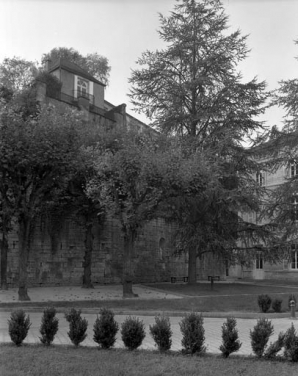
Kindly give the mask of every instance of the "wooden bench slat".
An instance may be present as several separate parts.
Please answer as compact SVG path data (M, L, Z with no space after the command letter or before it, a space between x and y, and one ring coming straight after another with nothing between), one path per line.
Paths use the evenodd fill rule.
M178 281L188 282L188 277L171 277L171 283L174 283Z

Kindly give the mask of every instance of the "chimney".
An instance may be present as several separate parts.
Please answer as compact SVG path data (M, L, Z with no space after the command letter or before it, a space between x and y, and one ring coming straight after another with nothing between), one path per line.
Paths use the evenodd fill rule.
M48 72L51 66L52 61L51 60L49 57L45 62L45 70Z

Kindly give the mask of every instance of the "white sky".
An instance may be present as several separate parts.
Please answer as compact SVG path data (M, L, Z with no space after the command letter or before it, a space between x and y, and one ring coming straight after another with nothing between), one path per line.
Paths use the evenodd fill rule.
M174 6L176 0L0 0L0 62L6 57L16 56L38 62L43 54L55 47L73 47L82 54L96 52L107 57L111 66L110 84L106 89L105 99L116 105L126 103L128 112L145 122L145 117L134 113L126 95L129 91L128 80L137 60L145 50L154 50L163 47L157 33L159 26L158 12L167 16ZM240 69L245 79L250 79L256 76L261 80L265 80L271 90L277 88L279 80L298 77L298 62L294 58L298 53L298 46L294 46L294 40L298 38L298 0L222 0L227 13L230 17L231 32L239 27L244 35L249 34L248 46L251 50L249 57L241 65ZM283 113L279 108L269 110L264 119L268 126L281 125Z

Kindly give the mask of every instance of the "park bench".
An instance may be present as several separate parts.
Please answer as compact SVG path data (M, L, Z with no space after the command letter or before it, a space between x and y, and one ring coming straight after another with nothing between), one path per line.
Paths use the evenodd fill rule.
M213 285L214 281L218 281L220 280L220 276L209 275L208 277L208 281L211 281L211 289L213 289Z
M182 282L188 282L188 277L171 277L171 283L175 283L179 281Z

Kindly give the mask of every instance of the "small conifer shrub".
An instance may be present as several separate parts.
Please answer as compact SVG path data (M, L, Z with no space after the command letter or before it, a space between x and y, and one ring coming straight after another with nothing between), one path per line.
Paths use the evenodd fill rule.
M26 318L25 312L21 309L19 310L13 311L9 320L8 319L8 324L9 334L12 341L14 343L18 346L20 346L27 335L31 324L29 314Z
M72 343L76 346L77 346L82 342L84 341L87 336L86 331L87 331L88 323L86 319L81 317L81 310L77 310L73 308L70 311L64 315L69 324L69 332L67 333Z
M277 298L278 299L274 299L272 302L272 308L274 311L275 312L281 312L282 308L282 300Z
M44 310L41 323L40 332L41 335L40 340L44 345L48 345L49 346L53 341L58 329L59 320L55 317L56 315L56 309L53 307L49 307Z
M219 349L222 353L223 357L227 358L231 353L236 352L239 350L242 344L240 342L238 338L238 331L236 328L237 322L235 318L231 317L230 316L224 324L223 322L222 329L222 343Z
M160 352L161 351L162 352L170 350L172 343L172 333L170 321L168 317L162 316L161 317L157 316L155 318L155 324L151 326L149 326L149 330L152 337Z
M201 354L206 351L206 347L204 346L205 338L205 331L203 325L203 318L201 314L196 313L192 312L194 313L187 314L182 320L179 324L181 332L183 337L181 343L183 348L183 352L193 354Z
M259 295L258 298L258 305L261 311L261 312L266 313L270 308L272 300L269 296L265 294L266 295Z
M121 334L122 340L125 346L126 347L130 350L134 350L138 348L142 343L146 335L145 332L145 328L144 323L137 318L135 317L129 317L122 323L121 328Z
M285 358L290 360L294 362L298 362L298 337L294 326L293 323L292 323L290 328L286 331L284 339L284 354Z
M116 321L114 317L114 313L110 310L103 307L100 311L100 316L96 320L94 324L93 330L94 334L93 338L95 342L99 344L101 348L108 349L112 347L115 343L116 339L116 335L119 329L118 323Z
M269 338L273 333L274 331L273 327L270 321L264 318L261 318L250 332L251 343L252 349L256 356L258 357L262 357L266 348Z
M269 345L268 348L264 354L264 357L268 359L275 359L279 351L280 352L284 346L285 334L281 332L280 332L277 340Z

